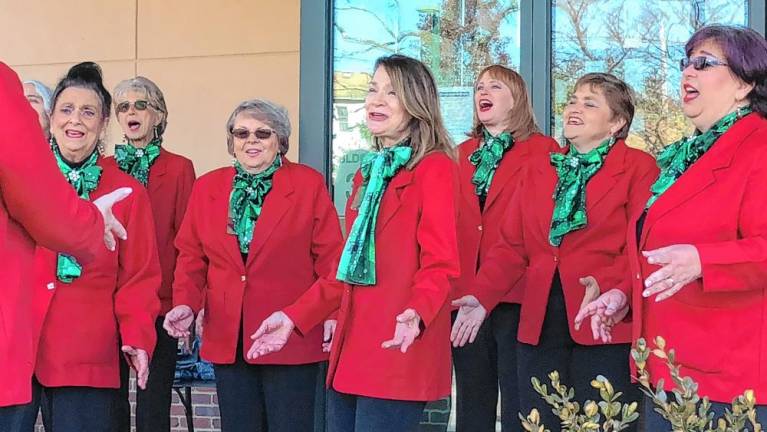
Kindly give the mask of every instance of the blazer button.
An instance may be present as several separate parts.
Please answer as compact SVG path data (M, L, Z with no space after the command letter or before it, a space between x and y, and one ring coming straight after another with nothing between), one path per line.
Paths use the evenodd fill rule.
M554 262L558 262L558 256L554 256L553 258Z
M49 290L51 290L55 289L55 283L53 282L51 282L47 284L46 287Z
M241 275L241 281L244 282L245 282L247 278L246 279L246 275Z
M482 225L478 225L477 227L478 231L482 231L483 230L483 226Z
M640 273L637 273L636 275L636 279L639 280L641 280L641 276Z

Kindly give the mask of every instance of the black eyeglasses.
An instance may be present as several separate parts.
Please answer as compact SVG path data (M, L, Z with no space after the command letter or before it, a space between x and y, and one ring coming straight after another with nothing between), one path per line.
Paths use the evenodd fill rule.
M245 128L240 128L236 129L233 129L230 131L233 136L238 139L247 139L252 133L257 139L261 140L265 140L271 137L272 134L277 132L270 129L262 128L257 129L252 132Z
M704 56L697 56L690 58L682 58L679 63L680 71L684 71L688 66L692 65L694 69L699 71L708 69L709 67L720 66L727 66L728 64L718 59L712 57Z
M147 108L151 106L148 101L144 100L137 100L132 103L128 101L123 102L119 103L116 107L116 113L124 113L129 111L131 105L138 111L143 111L147 109Z

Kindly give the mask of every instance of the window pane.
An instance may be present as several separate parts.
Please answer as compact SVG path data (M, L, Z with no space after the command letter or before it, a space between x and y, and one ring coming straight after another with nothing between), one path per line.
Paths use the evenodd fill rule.
M477 0L336 0L334 5L333 106L333 132L332 145L334 201L341 215L351 187L351 181L363 154L371 147L371 136L365 125L364 100L375 59L387 54L401 53L421 60L429 66L439 86L442 113L449 131L456 143L462 142L471 126L473 111L472 87L476 72L484 66L497 62L518 68L520 48L518 0L481 1Z
M562 113L567 96L578 77L588 72L610 72L625 80L636 92L636 111L628 140L629 145L655 153L692 130L682 113L679 88L680 77L679 62L684 55L684 44L696 29L708 23L748 25L748 0L649 0L630 2L615 0L553 0L552 123L555 137L562 137Z

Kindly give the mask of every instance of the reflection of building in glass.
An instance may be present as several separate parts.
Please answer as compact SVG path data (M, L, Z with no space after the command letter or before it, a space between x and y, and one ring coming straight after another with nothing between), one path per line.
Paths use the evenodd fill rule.
M459 144L465 140L472 125L473 117L473 87L443 87L438 89L439 91L441 113L447 129L455 144Z

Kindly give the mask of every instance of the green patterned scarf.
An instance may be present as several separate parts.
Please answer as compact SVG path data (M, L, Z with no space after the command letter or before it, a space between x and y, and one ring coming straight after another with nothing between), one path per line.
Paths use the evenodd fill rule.
M725 116L717 122L705 133L698 131L691 137L687 137L671 144L660 153L657 159L657 163L660 169L660 174L651 187L652 194L646 205L646 210L667 190L671 187L678 178L706 152L710 149L719 137L723 134L738 120L752 111L750 107L744 107Z
M472 178L472 182L475 186L475 194L482 197L486 197L489 191L492 180L496 170L505 152L513 146L514 140L510 132L504 132L496 137L492 135L486 128L483 128L483 142L470 156L469 160L476 168L475 172Z
M372 285L376 284L375 260L375 230L382 197L389 182L399 170L407 164L411 157L412 149L409 145L409 139L395 146L383 149L365 156L360 168L363 180L362 189L356 195L363 194L360 202L358 215L354 222L344 247L336 277L340 281L358 285Z
M565 234L582 228L587 225L586 205L586 186L591 177L602 167L607 154L616 140L612 137L602 142L599 146L587 153L583 154L577 152L575 147L571 145L568 154L550 153L551 165L555 167L558 177L558 181L553 196L555 205L550 228L549 239L551 245L558 247Z
M97 165L100 153L96 150L90 155L80 167L73 168L65 161L60 152L58 145L53 140L52 147L58 167L68 181L74 188L80 198L89 200L91 192L96 189L103 169ZM70 255L59 253L57 257L57 279L64 283L70 283L82 275L82 266Z
M256 174L250 174L243 169L239 162L235 162L236 173L234 177L232 191L230 195L227 232L237 236L241 254L247 254L252 240L255 224L262 211L262 207L266 196L273 186L273 175L282 165L282 159L278 153L272 164L263 172Z
M159 155L162 141L163 139L159 138L152 141L144 148L138 148L134 146L129 142L123 145L117 145L115 148L115 158L120 169L125 172L131 175L145 186L148 184L149 171L152 165Z

